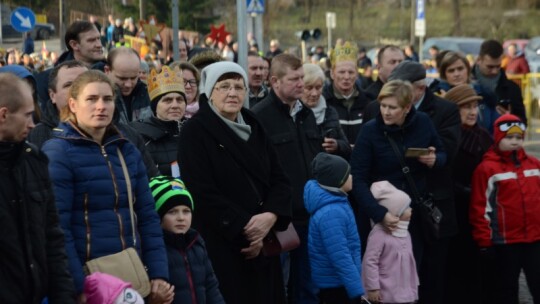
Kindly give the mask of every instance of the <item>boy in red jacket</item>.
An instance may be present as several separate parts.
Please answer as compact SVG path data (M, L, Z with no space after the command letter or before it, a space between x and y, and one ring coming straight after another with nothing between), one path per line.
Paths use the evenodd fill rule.
M524 270L529 288L535 303L540 303L540 161L524 152L523 145L526 126L518 117L510 114L505 114L497 119L494 124L494 145L486 153L473 175L470 209L470 219L473 237L479 247L487 268L489 280L486 285L489 294L493 297L488 303L518 303L518 283L520 272Z

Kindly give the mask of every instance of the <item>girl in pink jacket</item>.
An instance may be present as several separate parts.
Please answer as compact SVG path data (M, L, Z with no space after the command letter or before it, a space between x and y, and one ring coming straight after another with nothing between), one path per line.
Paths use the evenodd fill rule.
M418 289L419 281L417 273L415 260L413 254L411 239L408 228L412 210L410 206L411 198L404 192L397 189L387 181L374 182L370 190L379 204L387 208L390 213L400 218L397 229L389 231L380 224L376 224L370 232L365 253L363 257L362 274L364 285L369 300L375 303L412 303L418 300Z

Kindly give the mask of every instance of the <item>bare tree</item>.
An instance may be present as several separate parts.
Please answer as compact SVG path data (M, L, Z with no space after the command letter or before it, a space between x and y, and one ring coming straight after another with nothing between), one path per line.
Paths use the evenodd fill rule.
M460 0L453 0L452 3L453 13L455 22L453 28L453 35L461 35L461 27L460 8Z

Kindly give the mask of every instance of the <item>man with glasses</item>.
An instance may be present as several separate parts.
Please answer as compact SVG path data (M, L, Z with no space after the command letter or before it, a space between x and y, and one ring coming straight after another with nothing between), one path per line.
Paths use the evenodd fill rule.
M480 84L487 94L495 95L498 102L496 106L497 112L501 114L511 113L519 117L525 124L527 121L523 99L520 87L515 83L507 78L505 73L501 66L502 60L504 56L504 50L502 45L497 40L485 40L480 47L480 52L477 60L472 72L474 78Z
M313 111L300 100L303 93L304 84L303 80L304 74L302 63L298 57L290 54L280 54L272 59L270 71L270 81L272 88L268 96L254 107L253 111L258 117L265 128L275 147L281 164L285 172L291 180L292 191L293 223L301 241L300 247L290 252L290 276L288 287L288 295L291 303L318 303L317 291L312 282L307 249L307 236L309 216L304 206L303 197L304 186L311 177L311 163L318 152L322 152L322 136L318 128ZM284 272L286 279L289 272L284 265Z

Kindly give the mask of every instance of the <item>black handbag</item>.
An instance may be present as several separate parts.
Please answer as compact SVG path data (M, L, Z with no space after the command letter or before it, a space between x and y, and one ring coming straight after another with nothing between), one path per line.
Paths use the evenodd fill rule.
M410 174L410 168L405 163L395 141L385 132L385 136L389 141L402 167L402 171L405 176L413 195L413 207L415 211L419 216L423 236L426 241L433 241L439 239L440 235L440 225L443 215L439 208L435 206L433 198L430 194L423 196L420 195Z

